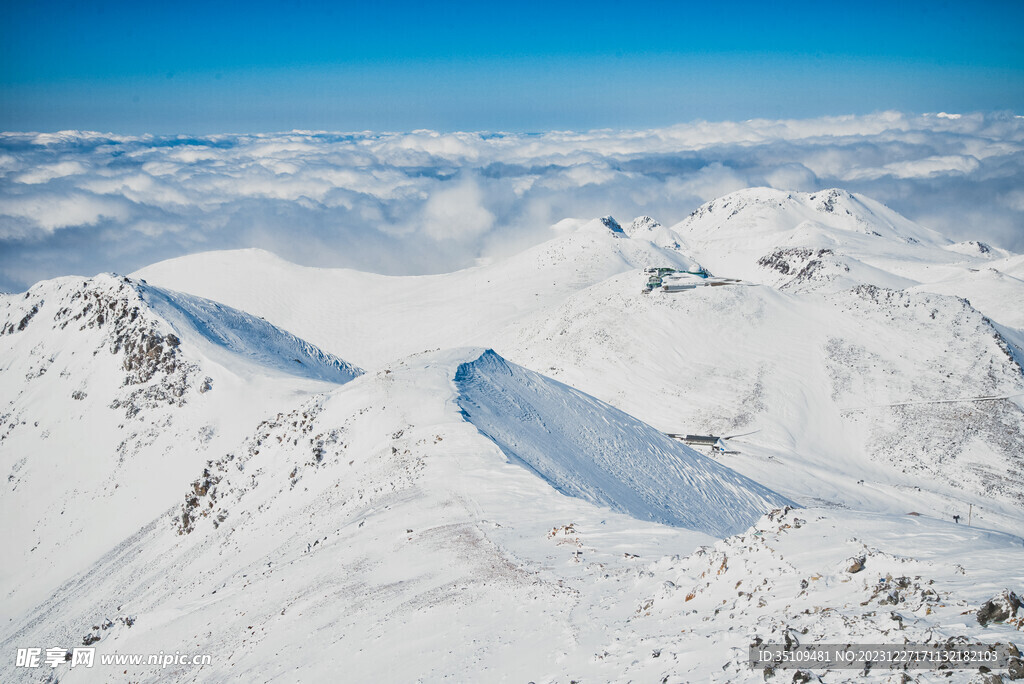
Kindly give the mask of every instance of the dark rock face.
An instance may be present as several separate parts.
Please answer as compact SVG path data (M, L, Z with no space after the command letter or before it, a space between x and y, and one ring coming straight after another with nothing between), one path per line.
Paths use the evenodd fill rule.
M769 254L761 257L757 263L763 268L775 271L790 278L781 288L813 281L828 281L837 272L849 272L849 267L839 261L832 249L780 248Z
M626 234L618 222L612 216L607 216L600 219L601 223L614 235L618 237L625 237Z
M142 408L163 404L178 406L184 405L186 392L191 384L195 364L184 361L180 354L181 341L174 333L162 333L156 320L146 312L136 290L130 281L120 279L114 288L91 287L87 284L71 295L69 304L57 312L53 320L61 329L75 322L80 323L80 329L97 328L107 330L106 343L110 352L123 357L122 367L126 373L122 384L130 391L112 403L110 408L124 408L128 418L137 414Z
M17 328L18 331L23 331L27 326L37 312L38 314L39 306L35 304L26 316L22 318Z
M186 494L179 523L177 527L179 534L189 534L193 531L195 522L201 517L209 516L217 499L217 491L216 486L221 480L220 476L211 471L216 465L211 461L201 477L192 483L192 490ZM226 518L226 513L215 517L215 527ZM216 466L220 467L225 464L217 461ZM206 502L205 508L201 505Z
M1019 680L1024 680L1024 659L1013 657L1009 659L1008 669L1006 674L1007 678L1014 681Z
M119 357L124 374L121 384L125 389L109 404L112 409L123 409L129 419L144 409L160 406L183 406L198 369L196 364L185 360L181 353L182 343L177 335L167 330L167 326L150 312L134 282L124 277L98 276L94 278L65 283L44 291L29 290L20 306L10 308L6 321L0 318L0 334L19 335L31 326L51 325L55 338L79 332L92 332L89 352L95 355L109 353ZM81 386L71 394L74 399L85 402L90 393L87 387ZM29 379L43 375L47 369L41 366ZM212 388L212 381L206 381L207 390ZM101 332L98 345L95 332Z
M992 622L1001 623L1016 617L1022 603L1019 597L1012 591L1005 589L1000 594L983 604L976 614L979 624L986 626Z

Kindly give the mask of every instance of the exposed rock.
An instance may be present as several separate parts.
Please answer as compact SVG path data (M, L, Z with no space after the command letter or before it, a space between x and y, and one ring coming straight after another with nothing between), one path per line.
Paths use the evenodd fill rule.
M977 612L977 621L984 627L993 622L1001 623L1017 616L1018 610L1022 604L1018 596L1008 589L1004 589L1002 593L986 602Z
M777 287L782 290L807 289L830 283L850 272L850 268L842 256L838 255L831 249L787 248L780 247L758 259L758 266L776 272L783 277L777 281Z
M1020 680L1024 680L1024 660L1020 657L1011 657L1009 660L1006 676L1009 680L1015 681Z
M602 224L614 235L622 237L626 235L619 223L611 216L606 216L599 219Z
M18 331L23 331L27 326L31 320L39 310L39 305L37 304L32 306L32 309L21 320L17 328Z
M972 684L1002 684L1004 680L999 674L988 672L980 672L970 680Z
M787 650L793 650L801 644L794 629L786 629L783 635L785 648Z

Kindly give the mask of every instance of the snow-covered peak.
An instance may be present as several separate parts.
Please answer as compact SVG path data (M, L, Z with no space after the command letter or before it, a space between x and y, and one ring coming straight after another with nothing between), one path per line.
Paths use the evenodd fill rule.
M640 234L652 232L662 225L656 220L649 216L642 216L636 218L624 228L625 232L631 237Z
M946 250L952 252L961 254L972 257L981 257L987 259L997 259L1004 258L1010 255L1008 251L1000 248L994 247L984 242L972 240L955 243L945 246Z
M61 581L137 531L141 520L150 520L170 506L203 462L220 453L281 399L333 388L359 375L361 371L254 316L211 302L110 273L91 278L69 277L40 282L24 294L0 296L0 468L4 469L7 489L0 499L0 517L24 516L34 524L10 530L3 543L9 562L0 571L0 580L16 597L13 603L39 601Z
M125 353L125 370L140 372L147 380L164 359L177 356L183 343L185 355L193 362L208 358L237 372L269 372L340 384L357 377L362 371L254 315L202 298L153 286L127 277L106 273L91 278L69 277L39 282L23 295L6 297L0 312L0 334L21 333L36 319L36 328L49 326L53 334L45 331L36 335L44 343L57 341L52 335L81 333L92 339L69 340L68 344L95 347L97 342L108 345L113 354Z
M618 237L626 237L624 230L617 220L611 214L602 217L589 219L573 218L565 218L550 227L555 234L562 235L572 233L581 233L596 236L609 234Z
M621 226L610 214L597 220L614 235L625 235L625 234Z
M933 231L918 225L872 199L835 188L812 192L791 192L769 188L751 188L734 192L704 204L674 228L681 233L698 237L713 233L731 233L741 231L749 237L764 234L789 233L809 222L818 224L824 233L830 233L833 240L839 239L837 233L850 233L888 239L906 243L920 243L943 246L950 242Z
M362 374L362 370L269 323L263 319L214 301L174 291L144 285L139 288L143 300L188 341L194 342L206 356L231 364L235 358L263 370L271 369L290 375L327 382L342 384Z
M704 204L673 228L686 241L687 251L719 275L737 277L778 287L839 290L862 284L901 288L954 273L937 271L953 262L945 248L950 242L928 228L919 225L874 200L839 189L828 189L811 193L789 192L767 188L754 188L738 191ZM804 262L817 259L817 263L808 271Z
M624 230L627 235L636 240L646 240L666 250L686 252L683 240L679 234L673 230L662 225L654 219L648 216L642 216L634 219Z

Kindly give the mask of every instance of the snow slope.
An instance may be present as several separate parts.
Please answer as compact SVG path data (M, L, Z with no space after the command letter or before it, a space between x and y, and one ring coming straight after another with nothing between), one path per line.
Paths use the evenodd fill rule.
M0 567L5 605L12 610L39 602L53 587L138 530L141 521L157 515L175 500L195 469L227 444L233 443L278 402L349 380L359 371L257 318L192 297L146 287L126 278L104 275L91 279L65 278L39 283L24 295L0 297L0 463L7 474L0 518L21 523L3 526L4 563Z
M165 285L186 287L262 313L270 320L303 326L302 336L371 366L415 350L466 344L489 346L508 359L566 382L667 432L729 434L755 431L734 461L741 471L804 503L814 500L886 511L920 508L949 517L972 505L983 506L991 525L1015 526L1024 489L1019 459L1024 450L1021 402L1024 335L1019 329L1019 259L949 242L867 198L835 190L803 194L751 188L711 202L671 229L643 216L615 231L608 220L561 223L550 241L504 261L456 273L422 278L395 278L293 266L259 253L209 253L157 264L140 272ZM744 278L763 287L719 287L684 293L639 294L646 280L641 265L687 266L696 261L722 276ZM799 483L786 475L793 467L810 476ZM996 396L994 400L942 402Z
M1024 449L1024 373L994 325L962 300L931 294L885 290L869 286L825 296L788 294L766 287L703 288L683 294L656 292L645 296L634 290L642 275L629 272L579 292L556 309L544 311L507 329L495 350L523 366L535 368L646 420L663 432L725 435L755 432L731 444L742 453L722 457L737 470L805 505L820 503L896 513L914 510L947 516L983 508L988 524L1016 530L1024 502L1021 455ZM936 402L984 397L1002 397L984 401Z
M374 367L399 357L432 348L490 344L497 330L527 314L559 301L569 294L625 270L664 265L687 269L693 262L680 252L663 249L644 239L629 239L616 223L614 231L602 219L585 223L540 245L493 264L435 276L391 277L348 270L298 267L259 249L198 254L151 265L134 275L158 285L203 296L261 316L316 345L366 367Z
M803 194L754 189L717 200L670 229L645 216L622 227L612 219L561 222L546 243L509 258L451 274L407 278L299 267L255 250L194 255L142 269L146 282L104 277L45 282L23 297L0 297L1 462L10 474L1 504L5 525L0 580L5 616L0 651L28 645L72 647L93 639L99 653L212 653L211 665L55 671L61 681L325 681L343 674L356 681L764 681L764 674L745 667L746 649L754 639L886 643L959 639L1020 642L1024 613L999 623L980 623L978 609L1001 592L1024 587L1024 409L1024 335L1019 324L1020 257L947 242L868 199L837 191ZM642 294L646 266L689 267L696 262L745 285ZM701 455L658 432L751 433L726 441L735 453ZM818 672L795 681L889 681L891 671ZM913 673L912 681L980 681L973 672ZM52 673L17 669L5 659L0 681L34 681ZM767 510L790 499L805 508ZM373 369L363 375L341 357Z
M290 375L339 384L350 381L362 373L360 369L318 349L309 343L257 317L210 300L156 287L142 286L139 291L144 302L159 316L170 323L174 329L201 347L203 353L211 357L236 359L240 357L255 364L262 370L273 369Z
M555 491L546 481L513 464L463 417L456 403L455 376L460 365L480 359L479 349L414 357L332 392L304 400L261 422L252 434L221 457L193 470L194 483L179 488L178 505L158 516L20 622L4 643L78 643L92 631L101 636L99 649L144 651L157 644L219 654L214 670L202 677L322 678L337 663L301 654L324 642L345 650L351 675L363 680L381 672L383 657L394 679L451 672L469 677L483 665L529 671L537 662L514 662L525 641L487 632L503 622L525 633L533 620L549 626L524 644L551 657L571 642L571 621L559 603L573 594L542 569L549 559L565 560L562 545L547 536L554 526L573 522L606 528L604 557L622 557L622 545L637 555L671 544L687 550L710 539L707 535L645 523ZM506 529L529 538L530 558L517 558L491 540ZM430 626L440 621L459 625L476 656L450 656L454 635ZM587 399L565 387L548 411L567 410ZM611 430L600 414L589 414L589 429L597 434ZM618 426L642 439L647 428L635 422ZM145 679L172 674L140 668L130 676ZM295 652L299 660L275 657L282 652ZM519 599L497 605L497 595ZM108 618L112 627L90 629ZM71 671L67 681L90 674Z
M559 491L646 520L690 528L721 538L745 529L766 510L792 503L611 407L569 387L507 362L490 350L478 358L460 365L454 377L459 391L458 402L468 420L515 461L535 472Z
M914 289L925 291L958 296L969 300L974 307L1002 325L1024 331L1024 307L1019 304L1024 301L1024 260L1018 258L991 262L983 267L969 268L947 279L918 285Z
M118 665L115 677L138 681L321 681L337 677L341 657L346 679L401 681L505 679L521 681L762 681L762 674L745 667L746 648L755 636L772 639L818 626L806 639L846 634L871 642L888 642L901 635L935 643L954 637L991 640L1017 638L1014 624L979 625L971 613L1004 587L1024 582L1024 541L1015 537L921 517L871 515L818 509L779 510L754 521L753 530L722 540L681 528L645 522L555 491L544 479L512 462L464 416L459 407L460 384L483 382L522 393L530 375L481 350L454 350L404 358L336 389L286 405L223 456L194 471L195 481L180 491L178 503L12 623L0 636L0 650L26 644L74 646L94 637L98 658L111 653L209 653L209 665ZM643 433L642 425L604 421L615 412L571 410L591 403L573 391L548 381L542 414L584 415L595 434ZM92 681L110 671L57 668L63 682ZM15 669L7 659L0 665L3 681L24 681L37 673ZM455 380L466 364L501 375ZM864 571L850 573L850 557L864 557ZM966 682L970 673L956 673L943 681ZM972 550L963 556L944 553L958 546ZM866 679L883 682L887 672Z

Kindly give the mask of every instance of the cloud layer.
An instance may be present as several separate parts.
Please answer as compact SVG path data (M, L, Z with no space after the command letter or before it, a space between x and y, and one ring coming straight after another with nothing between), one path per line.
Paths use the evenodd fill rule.
M793 191L840 187L872 196L914 220L956 239L979 239L1024 252L1024 117L1005 114L950 115L882 114L800 120L694 123L647 131L552 132L538 135L416 132L399 134L294 132L278 134L200 137L129 137L78 132L0 135L0 289L21 290L38 279L71 273L126 272L163 258L212 249L260 246L300 263L351 267L388 273L440 272L470 265L478 258L509 253L552 236L550 226L563 219L613 215L624 221L646 213L669 225L682 219L701 203L737 189L764 185Z

